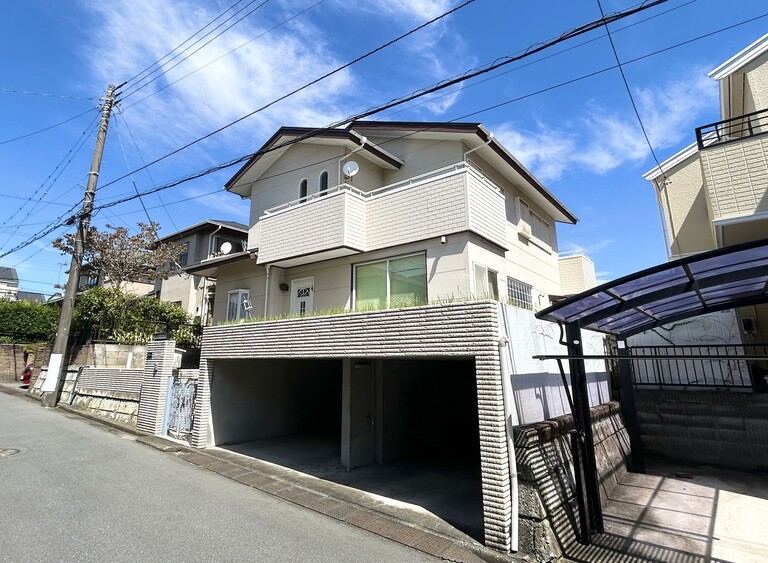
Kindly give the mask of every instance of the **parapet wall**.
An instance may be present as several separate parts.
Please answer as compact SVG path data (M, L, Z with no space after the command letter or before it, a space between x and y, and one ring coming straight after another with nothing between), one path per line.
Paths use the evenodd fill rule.
M575 544L578 518L575 495L574 471L570 447L570 432L575 428L572 415L564 415L555 418L515 429L515 445L518 468L519 502L519 550L534 557L537 562L559 561L571 545ZM627 471L626 460L630 453L629 439L618 402L609 402L591 408L592 424L601 500L603 504Z

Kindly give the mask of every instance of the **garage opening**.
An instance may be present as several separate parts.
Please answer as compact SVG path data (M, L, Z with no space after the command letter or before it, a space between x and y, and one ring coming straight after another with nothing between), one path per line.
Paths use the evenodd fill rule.
M226 360L215 362L211 388L211 416L215 445L240 453L307 472L313 468L330 466L335 468L339 464L341 435L342 364L340 360Z
M483 520L478 409L474 359L381 359L359 358L343 360L232 360L215 362L211 390L211 416L216 446L293 469L330 481L423 508L481 542L483 538Z
M483 520L478 409L474 358L461 359L387 359L374 361L376 375L375 426L375 463L330 476L330 480L380 495L422 507L479 541L483 540ZM353 360L352 379L359 375Z

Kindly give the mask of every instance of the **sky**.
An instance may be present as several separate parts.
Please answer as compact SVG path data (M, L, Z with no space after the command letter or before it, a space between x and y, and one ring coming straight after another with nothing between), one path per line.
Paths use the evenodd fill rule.
M598 0L477 0L400 41L263 110L252 112L404 33L460 5L464 0L109 0L34 0L5 4L0 29L0 235L0 265L16 267L22 289L51 295L65 281L70 259L53 248L51 240L73 230L66 224L34 242L33 238L79 209L92 158L100 101L108 85L125 83L110 122L96 194L93 226L124 226L136 232L138 222L157 221L164 236L208 218L248 223L248 202L222 188L238 168L234 167L107 208L97 208L256 151L281 125L322 127L549 40L601 17ZM695 140L694 128L719 120L718 88L707 73L768 31L768 5L758 0L670 0L609 26L632 98L628 92L603 27L481 76L367 118L387 120L481 122L580 219L577 225L558 224L559 251L582 250L594 260L599 281L608 281L667 260L654 191L641 175ZM601 0L605 14L626 10L640 0ZM143 166L167 155L235 121L240 121L142 170ZM641 121L654 153L642 134Z

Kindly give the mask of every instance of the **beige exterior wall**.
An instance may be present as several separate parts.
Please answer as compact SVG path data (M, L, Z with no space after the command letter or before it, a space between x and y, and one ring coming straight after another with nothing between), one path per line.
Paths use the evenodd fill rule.
M199 293L198 289L201 284L201 280L200 276L187 275L183 276L178 275L169 277L167 280L162 280L160 287L159 299L163 301L174 303L181 303L181 307L191 316L198 315L202 297Z
M768 56L763 55L743 69L744 73L744 101L745 109L744 113L750 113L759 110L768 109L768 63Z
M463 159L463 152L466 150L461 142L457 141L413 139L409 137L399 138L388 138L371 136L369 139L406 163L400 170L383 170L382 185L386 185L402 181L459 162Z
M699 153L707 190L714 220L751 215L758 213L768 212L768 137L756 136L701 149Z
M586 255L580 254L569 256L564 256L559 258L559 264L562 295L570 295L579 293L596 286L596 277L594 264Z
M666 173L670 181L668 186L664 184L664 179L660 177L653 181L659 203L662 207L672 256L677 256L710 250L716 248L702 172L698 154L695 154Z

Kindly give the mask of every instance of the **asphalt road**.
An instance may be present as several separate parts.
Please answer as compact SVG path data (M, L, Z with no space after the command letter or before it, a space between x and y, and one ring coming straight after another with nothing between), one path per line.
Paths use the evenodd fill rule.
M135 442L133 438L60 411L47 410L31 402L0 393L0 562L51 561L319 561L436 561L431 557L346 524L296 506ZM16 455L2 455L8 449L20 450Z

